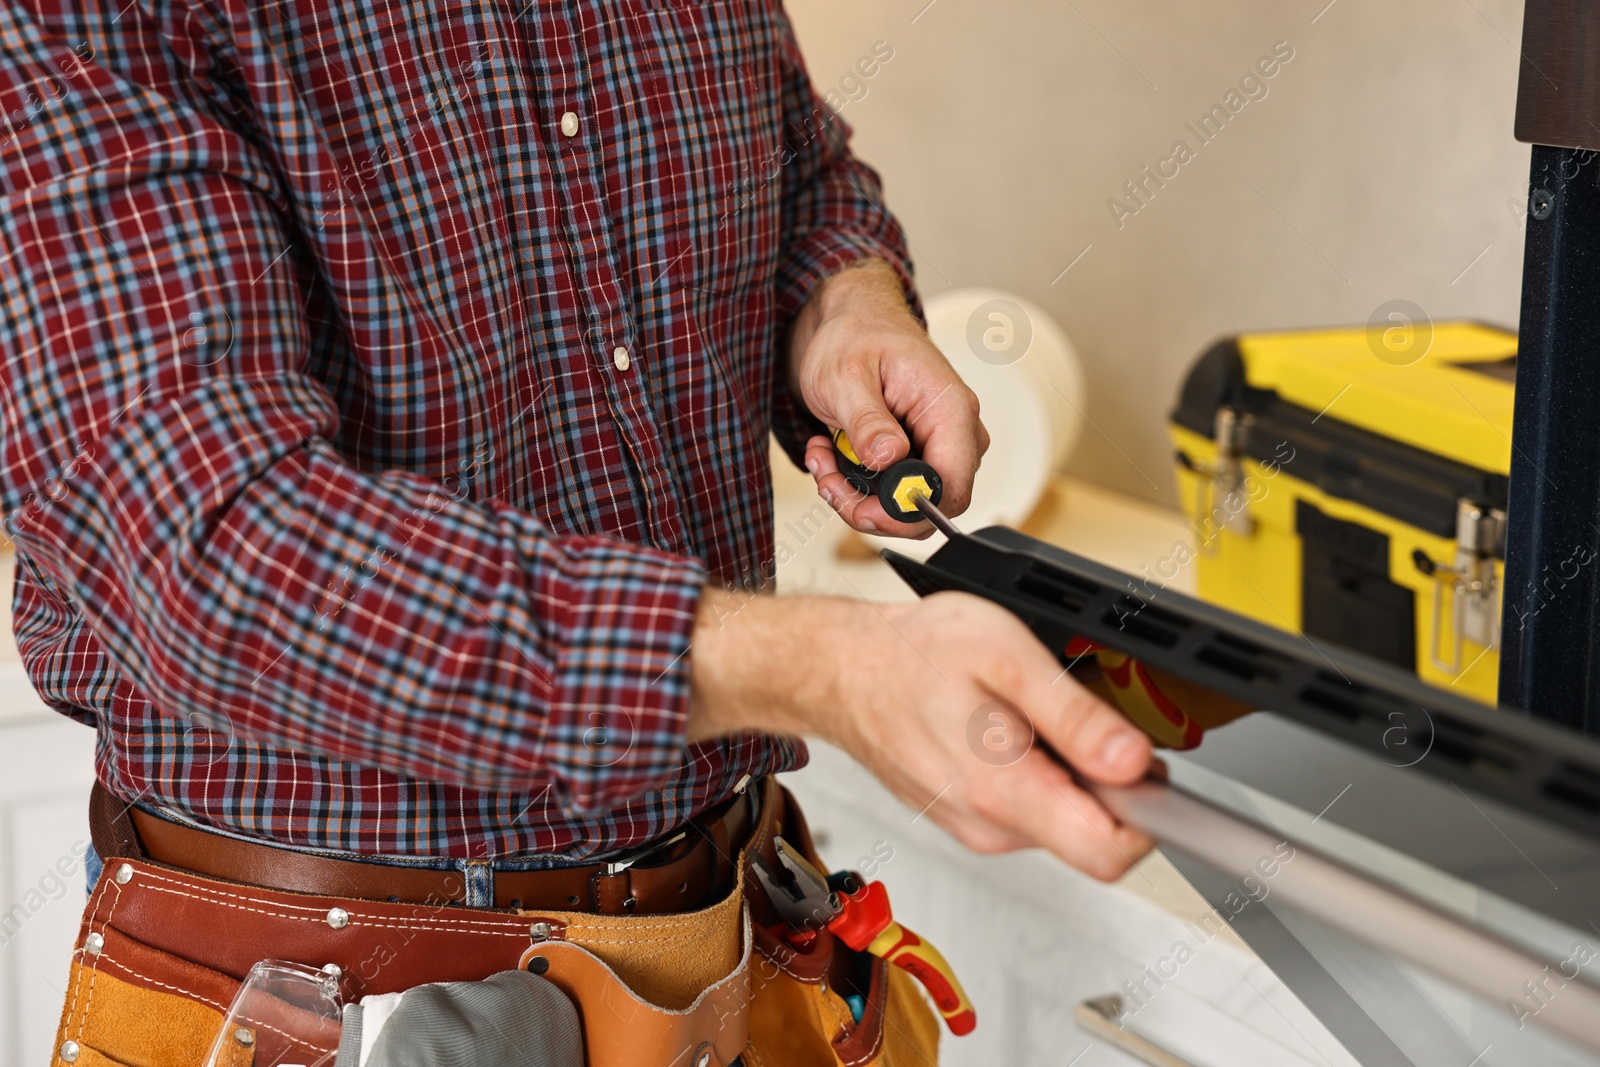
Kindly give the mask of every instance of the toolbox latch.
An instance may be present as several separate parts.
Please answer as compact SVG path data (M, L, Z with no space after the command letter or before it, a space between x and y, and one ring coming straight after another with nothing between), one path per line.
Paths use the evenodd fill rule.
M1457 501L1456 550L1453 565L1432 560L1419 548L1412 555L1419 570L1435 578L1432 653L1434 666L1445 673L1459 674L1472 664L1463 664L1465 641L1471 641L1487 651L1499 649L1501 638L1501 591L1495 568L1495 558L1503 558L1506 518L1503 509L1482 506L1464 498ZM1454 639L1450 657L1446 659L1443 623L1445 587L1452 591Z
M1199 472L1210 476L1198 482L1196 516L1201 532L1198 548L1205 555L1213 555L1218 546L1217 538L1224 527L1241 536L1250 536L1254 531L1242 466L1253 418L1223 404L1215 412L1213 434L1216 447L1215 460L1211 470ZM1209 487L1210 499L1205 498Z

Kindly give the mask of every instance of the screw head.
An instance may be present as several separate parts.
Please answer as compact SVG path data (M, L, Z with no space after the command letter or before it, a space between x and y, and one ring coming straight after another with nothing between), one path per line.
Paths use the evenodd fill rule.
M133 877L134 871L130 864L122 862L116 870L113 877L116 884L121 885L125 885L129 883Z
M339 930L345 928L349 922L349 914L344 908L334 907L328 911L325 921L332 929Z
M85 941L84 947L85 951L91 954L97 954L102 951L104 944L104 938L102 934L96 932L88 935Z
M1554 206L1554 196L1549 190L1541 188L1533 191L1530 197L1529 206L1530 215L1537 220L1544 220L1552 214Z
M59 1057L62 1061L70 1063L74 1062L78 1059L80 1052L80 1047L75 1041L67 1040L62 1043L59 1049Z
M240 1046L248 1048L254 1045L254 1035L248 1028L240 1027L235 1030L233 1035L235 1040Z
M540 921L532 924L529 931L531 939L536 942L541 942L550 939L552 932L552 926L547 922Z

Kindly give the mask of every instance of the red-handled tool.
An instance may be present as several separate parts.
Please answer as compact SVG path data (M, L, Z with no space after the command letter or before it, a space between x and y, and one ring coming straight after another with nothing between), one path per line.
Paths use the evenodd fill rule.
M908 971L925 987L953 1035L965 1035L976 1027L975 1009L947 961L936 948L894 920L887 891L881 882L867 882L854 872L846 876L847 887L836 891L818 869L779 836L774 844L782 871L774 872L757 856L753 869L774 907L789 926L786 936L797 948L810 947L819 929L826 929L852 950L868 952Z

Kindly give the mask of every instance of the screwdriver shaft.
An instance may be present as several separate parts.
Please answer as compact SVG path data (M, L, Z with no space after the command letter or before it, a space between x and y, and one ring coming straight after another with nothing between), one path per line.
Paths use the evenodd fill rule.
M944 515L924 493L914 493L912 498L918 508L933 524L937 529L947 537L952 538L961 536L960 532L949 518Z

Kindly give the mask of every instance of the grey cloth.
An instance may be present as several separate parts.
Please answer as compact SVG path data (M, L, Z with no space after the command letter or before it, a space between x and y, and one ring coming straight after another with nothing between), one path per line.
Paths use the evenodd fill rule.
M583 1067L585 1060L580 1021L576 1006L560 989L546 979L521 970L507 970L482 981L426 984L407 991L376 1037L366 1067L479 1067L490 1063L500 1067ZM358 1004L346 1010L335 1067L358 1067L363 1019Z
M345 1005L342 1012L341 1025L341 1037L333 1067L359 1067L362 1031L363 1027L363 1009L360 1003Z

